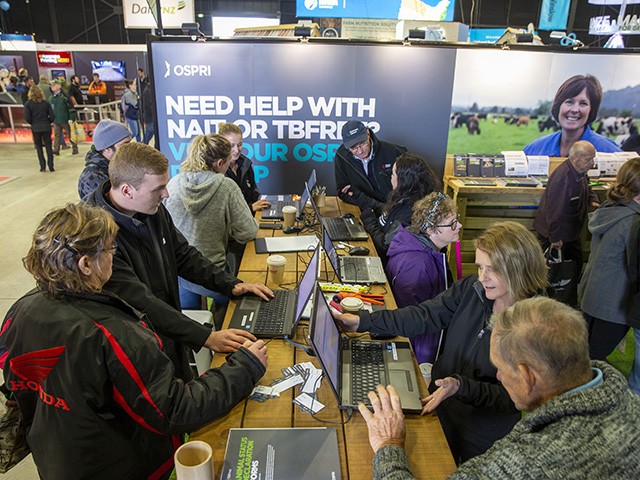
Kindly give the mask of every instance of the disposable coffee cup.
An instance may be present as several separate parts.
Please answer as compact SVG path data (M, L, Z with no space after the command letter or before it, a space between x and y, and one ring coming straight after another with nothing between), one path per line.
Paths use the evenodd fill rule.
M270 282L274 284L279 285L283 282L284 277L285 267L287 261L285 257L281 255L272 255L267 258L267 264L269 275Z
M431 363L425 362L426 363L421 363L419 366L421 373L425 381L427 387L429 387L431 380L431 373L433 365Z
M344 313L357 313L361 309L362 309L364 305L362 300L358 298L354 297L345 297L340 303Z
M290 205L283 207L282 211L283 215L283 227L292 227L294 224L297 211L296 207Z
M178 480L214 480L214 473L213 454L211 446L207 443L202 441L191 441L184 444L176 450L174 457L176 476Z

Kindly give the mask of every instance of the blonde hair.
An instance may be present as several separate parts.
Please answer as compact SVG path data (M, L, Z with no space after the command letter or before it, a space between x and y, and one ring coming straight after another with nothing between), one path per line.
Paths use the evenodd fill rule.
M606 192L609 199L615 202L624 204L628 203L636 196L640 193L640 157L636 157L629 160L622 165L618 172L615 185Z
M474 240L475 247L488 255L491 261L493 270L507 285L511 298L515 301L522 300L540 292L548 286L547 275L547 266L541 246L534 235L521 224L511 221L507 221L492 225Z
M23 265L35 278L38 289L49 298L59 298L66 292L100 291L99 287L92 286L79 270L78 261L84 255L95 257L104 251L106 245L114 242L118 227L111 215L104 209L83 203L71 204L53 210L45 216L33 234L32 244L27 256L23 258Z
M456 213L456 206L452 199L448 196L439 192L432 192L414 204L412 210L412 222L409 230L414 233L424 235L428 228L434 228L434 226L440 224L446 217Z
M580 380L590 368L586 323L581 314L572 308L555 300L544 297L536 297L519 301L510 307L493 315L491 319L492 339L497 348L499 357L513 369L522 364L534 367L548 374L547 381L559 391L565 391L567 386L574 385L576 380Z
M28 94L28 100L30 100L34 102L41 102L45 101L45 98L42 90L39 86L35 85L34 85L30 87Z
M239 128L236 124L230 123L222 123L218 125L218 134L223 135L233 134L237 134L241 136L242 138L243 134L243 133L240 127Z
M161 152L150 146L140 142L133 142L122 145L118 148L115 155L109 162L108 172L110 181L112 188L117 188L126 183L137 189L143 182L146 174L157 175L162 175L167 173L168 169L168 160Z
M182 172L192 172L217 171L215 163L220 160L226 161L231 157L231 144L225 137L220 134L207 134L195 137L190 144L186 160L181 163L180 168Z

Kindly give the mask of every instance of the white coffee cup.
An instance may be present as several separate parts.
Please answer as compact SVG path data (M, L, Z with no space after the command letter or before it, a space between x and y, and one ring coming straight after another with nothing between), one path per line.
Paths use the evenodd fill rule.
M214 473L213 454L211 446L207 443L202 441L189 441L177 449L174 456L176 474L177 480L214 480Z
M282 211L283 215L283 227L291 227L294 225L297 212L296 207L289 205L283 207Z
M283 281L284 277L285 268L287 261L285 257L281 255L270 255L267 259L267 265L269 274L269 278L270 282L276 285L280 285Z
M356 313L363 308L364 304L362 300L356 297L346 297L340 301L340 305L345 313Z
M431 363L425 362L426 363L421 363L419 366L421 373L425 381L427 388L429 387L431 380L431 374L433 365Z

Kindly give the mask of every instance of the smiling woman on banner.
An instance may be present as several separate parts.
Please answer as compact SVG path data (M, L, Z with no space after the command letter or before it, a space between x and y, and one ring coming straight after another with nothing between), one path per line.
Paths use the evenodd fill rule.
M591 143L595 148L597 152L617 152L621 150L614 141L593 131L590 127L597 117L602 97L602 88L597 78L590 75L576 75L566 80L559 88L552 103L551 116L561 125L561 131L536 139L524 148L525 155L545 155L557 157L567 157L572 146L576 141L585 140Z
M520 417L507 392L497 379L497 370L488 357L491 333L489 322L491 315L509 307L519 300L532 297L543 291L547 285L547 269L542 250L535 236L522 225L515 222L504 222L492 225L475 239L477 274L467 277L431 300L396 310L383 310L371 313L360 310L359 316L351 314L333 314L346 330L388 335L399 335L411 338L440 331L446 328L446 338L440 355L433 365L429 396L424 399L423 413L436 411L457 464L483 453L497 440L509 433Z

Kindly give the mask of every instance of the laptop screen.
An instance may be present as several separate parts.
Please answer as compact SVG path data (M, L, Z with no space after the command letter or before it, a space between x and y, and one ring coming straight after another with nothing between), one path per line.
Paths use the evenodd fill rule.
M305 189L304 187L299 204L298 218L302 217L305 208L310 196L310 192L312 191L315 186L317 181L315 168L311 173L309 178L307 182L305 182Z
M322 227L322 246L324 249L336 275L338 274L339 270L339 265L338 254L326 228Z
M318 286L316 293L314 314L310 333L311 339L315 352L321 363L331 386L339 399L338 391L339 384L339 345L340 335L323 294Z
M298 297L296 307L296 312L295 321L298 321L312 293L318 276L319 258L319 249L317 246L300 281L298 289Z

